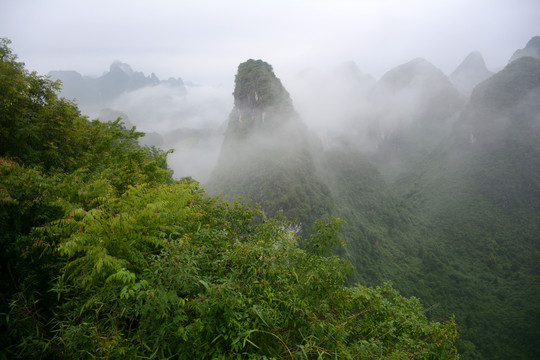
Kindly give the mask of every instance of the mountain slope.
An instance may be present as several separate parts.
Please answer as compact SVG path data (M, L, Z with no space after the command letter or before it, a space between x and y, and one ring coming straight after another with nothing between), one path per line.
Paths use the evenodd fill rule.
M392 182L399 178L405 169L424 161L426 156L434 150L444 138L448 136L452 124L457 117L465 102L464 96L460 94L443 72L424 59L415 59L387 72L375 86L370 97L372 108L369 120L372 124L370 134L371 142L375 141L374 147L369 151L373 157L387 181Z
M342 235L347 244L345 254L356 267L356 273L351 277L369 285L379 284L389 280L394 281L399 288L410 295L415 295L414 282L418 275L418 269L416 257L419 250L417 223L407 207L394 193L383 178L377 167L368 157L352 147L341 146L326 150L322 155L320 168L325 182L329 187L335 203L335 214L346 221L342 228Z
M526 56L540 58L540 36L535 36L528 41L525 48L516 50L512 56L509 61L509 63L521 57Z
M260 60L249 60L239 65L235 81L234 100L234 107L229 117L228 124L219 160L207 185L210 192L224 194L227 199L242 196L261 204L264 210L270 214L282 213L308 226L317 218L327 215L333 204L328 189L317 176L312 152L316 150L317 142L299 118L293 107L289 94L275 75L271 66Z
M411 200L413 213L425 227L425 234L420 255L425 273L419 295L428 302L440 303L440 307L432 311L434 317L455 312L458 323L462 324L462 337L461 350L467 358L505 359L510 358L538 358L540 354L534 344L540 333L535 325L540 317L540 282L538 277L540 253L540 177L540 117L540 60L524 56L476 87L468 103L456 124L453 134L424 164L399 182L397 186L401 195Z

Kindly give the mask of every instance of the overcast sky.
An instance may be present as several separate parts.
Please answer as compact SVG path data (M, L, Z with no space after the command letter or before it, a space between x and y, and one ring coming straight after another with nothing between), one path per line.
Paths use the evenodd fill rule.
M272 64L278 77L291 75L306 68L329 68L349 60L355 61L361 70L378 78L392 68L417 57L424 57L449 75L469 52L477 50L484 55L488 68L495 70L502 68L516 49L522 48L531 37L540 34L540 0L451 0L447 1L425 0L288 0L180 0L176 1L150 0L0 0L0 36L12 39L12 48L29 69L44 74L51 70L76 70L86 75L101 75L115 59L126 62L135 70L149 74L153 72L161 79L178 77L198 83L231 86L238 64L250 58L262 59Z

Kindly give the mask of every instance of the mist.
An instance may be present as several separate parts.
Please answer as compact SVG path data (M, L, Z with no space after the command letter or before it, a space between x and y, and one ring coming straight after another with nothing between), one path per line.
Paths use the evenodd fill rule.
M326 147L347 143L366 153L378 152L379 143L397 133L407 130L412 126L421 126L425 130L435 126L442 131L449 131L452 123L466 101L467 95L459 92L443 72L425 59L417 58L390 69L378 80L368 74L362 73L355 63L348 62L327 71L308 69L289 79L284 82L290 91L296 109L307 126L319 136Z
M123 94L111 103L111 107L115 109L122 109L128 116L133 125L137 126L137 129L146 132L157 132L165 135L178 128L203 129L214 129L222 125L232 105L231 89L206 86L188 86L185 92L167 85L161 84L153 87L147 87Z
M467 79L469 88L464 88L432 63L422 58L414 58L387 71L378 79L366 73L353 61L344 61L333 67L306 67L293 73L284 72L282 82L300 119L318 138L326 149L336 146L351 146L370 156L386 151L379 146L394 143L404 136L410 141L416 142L414 151L432 151L442 137L448 135L465 104L473 87L484 79L473 76ZM167 160L176 178L190 176L203 183L207 181L218 160L229 115L233 109L233 84L219 86L204 84L184 83L181 78L162 81L153 74L144 74L124 63L116 62L99 78L91 79L91 87L100 87L92 82L102 82L115 76L122 79L122 83L111 83L115 90L111 98L105 98L101 95L92 97L101 100L88 103L79 101L82 111L91 118L99 117L103 121L111 121L121 116L128 128L133 126L147 135L141 139L141 144L160 147L165 150L175 149ZM478 73L478 64L469 65L469 57L455 67L470 74ZM67 76L63 95L72 98L70 91L77 88ZM475 53L475 57L482 59L481 53ZM485 73L494 74L486 68Z
M298 73L294 76L284 80L284 84L290 93L296 110L307 125L324 140L336 136L346 127L350 126L353 120L364 117L367 109L366 97L370 89L375 83L375 79L370 75L362 73L354 62L347 62L331 69L319 69L309 68Z
M146 133L139 144L174 150L167 158L175 179L190 177L201 183L205 192L231 200L239 197L259 203L267 219L282 215L294 222L306 240L310 241L313 221L337 216L346 222L339 231L349 246L338 253L352 263L351 280L370 287L390 280L408 296L420 296L426 317L442 320L454 313L463 338L459 350L464 359L538 358L539 327L531 319L539 318L539 293L540 125L540 1L458 0L452 2L383 0L213 1L78 1L56 0L38 2L6 0L0 2L0 36L12 39L13 50L27 69L64 81L60 95L74 100L87 118L113 121L120 117L126 126ZM14 241L16 252L25 241L33 247L33 232ZM41 204L23 204L21 219ZM17 116L26 125L40 118ZM36 173L30 179L40 186L43 176ZM235 76L245 64L243 76Z
M127 115L129 121L128 126L132 125L147 135L141 139L141 144L157 146L165 150L174 149L174 153L168 155L168 162L176 178L185 177L192 177L202 182L206 181L217 160L221 146L226 119L232 107L231 88L206 86L187 86L185 91L164 84L160 84L156 86L146 87L123 94L110 103L112 108L121 111Z
M59 79L62 83L61 96L74 100L83 114L91 119L99 119L104 122L114 121L120 117L127 129L134 127L145 134L139 141L142 145L155 146L166 151L172 149L176 151L169 156L169 164L177 178L190 176L204 182L216 161L221 144L228 114L232 106L232 91L229 87L192 84L188 81L186 86L181 78L161 80L153 73L149 75L132 68L129 64L116 61L100 77L91 77L72 70L58 70L49 72L49 77L54 80Z
M121 59L136 71L145 74L152 85L125 91L108 103L90 109L80 100L79 105L85 114L94 118L104 107L123 112L138 129L148 133L145 142L176 150L169 160L177 176L188 175L187 168L203 181L217 156L219 138L233 104L232 91L237 65L248 59L262 59L271 64L289 92L302 121L328 145L345 140L356 143L362 151L375 151L381 139L391 135L397 126L407 125L417 110L415 104L422 91L414 85L402 87L399 94L388 98L380 94L373 95L373 87L389 71L420 57L449 76L470 52L477 51L483 55L488 69L495 72L503 68L514 51L525 44L530 37L540 32L536 14L540 13L540 3L532 0L512 2L482 0L473 2L462 0L445 3L416 0L404 3L400 1L304 1L286 2L237 0L225 3L208 1L159 2L153 3L118 1L111 3L100 0L73 2L58 0L41 3L7 0L0 3L0 33L13 41L14 51L29 68L45 74L52 70L72 70L87 77L98 78L115 59ZM156 85L151 75L160 79L179 78L186 80L186 93L163 84ZM178 129L197 130L188 134ZM204 132L207 140L200 139Z
M540 11L540 4L534 0L521 0L510 2L499 0L436 2L417 0L405 2L395 0L375 1L302 1L288 2L235 0L224 3L209 0L201 1L187 0L180 3L161 1L150 3L121 0L112 3L101 0L76 2L57 0L36 3L27 1L5 0L0 3L0 33L13 41L14 50L29 67L41 73L56 69L71 69L90 76L99 76L114 59L121 59L146 74L154 72L160 78L183 77L200 84L229 86L233 82L236 65L249 58L261 58L273 65L282 78L309 67L334 67L345 61L355 61L363 72L379 78L388 70L417 57L423 57L449 75L468 53L476 50L484 54L488 67L496 71L503 67L518 44L522 44L539 31L537 15Z
M75 3L56 0L38 4L16 1L4 1L0 6L0 32L12 40L14 50L29 68L45 74L52 70L73 70L88 78L99 78L114 60L121 59L137 72L146 76L147 86L126 89L118 96L105 103L96 100L93 107L78 101L83 112L91 118L97 117L102 109L107 108L125 113L127 123L148 134L143 143L177 151L168 158L176 176L192 176L204 182L216 160L228 116L233 106L232 93L236 66L249 58L262 59L270 63L290 94L295 108L302 120L322 141L326 147L346 142L365 152L376 152L382 140L393 136L398 129L409 126L415 118L428 116L424 98L434 91L444 97L445 90L429 89L428 83L436 83L416 76L398 89L385 80L393 70L420 57L446 76L453 75L460 93L467 99L475 83L465 82L454 72L470 52L476 51L485 60L485 75L502 69L515 51L540 30L535 14L540 13L540 3L530 0L509 3L501 1L458 1L443 4L417 0L405 3L393 0L356 2L343 0L335 2L305 1L290 3L262 1L256 3L238 0L225 4L208 1L187 1L180 4L165 2L149 4L118 1L113 4L100 1ZM155 83L156 79L182 78L186 81L183 89L162 82ZM451 122L452 114L445 113L439 121ZM447 87L440 78L437 86Z

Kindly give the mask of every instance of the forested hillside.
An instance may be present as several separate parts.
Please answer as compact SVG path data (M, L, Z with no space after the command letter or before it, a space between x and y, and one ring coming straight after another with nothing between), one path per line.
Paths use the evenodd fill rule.
M540 136L539 114L540 60L529 57L518 58L497 74L487 71L479 53L456 69L454 80L475 88L458 91L447 76L424 59L417 59L389 71L368 91L359 92L359 103L371 105L368 109L359 108L346 129L328 131L325 146L315 140L293 110L289 96L266 63L250 60L239 67L236 80L235 107L230 117L220 160L209 187L230 197L242 195L259 203L271 214L283 209L286 215L302 219L331 214L346 220L340 231L348 247L336 251L356 267L349 280L375 285L391 279L402 293L422 297L430 319L441 320L455 313L462 335L458 347L465 359L534 358L540 356L535 344L539 334L535 325L539 316L540 285L538 278L540 220L540 149L537 140ZM482 69L483 78L464 79L467 73L476 73L473 68ZM322 201L327 205L323 212L315 205ZM293 196L300 188L307 196ZM278 132L284 124L289 124L288 131ZM261 76L260 69L270 69ZM309 189L328 189L322 192ZM292 175L299 172L306 176Z
M376 149L360 154L350 150L330 150L325 153L327 178L340 216L348 222L343 227L344 238L349 241L347 252L357 269L359 278L371 284L390 278L403 293L419 295L430 309L428 315L435 320L455 313L462 334L458 347L463 358L507 359L512 358L528 359L540 356L535 345L539 334L536 325L539 314L540 284L538 277L540 226L540 208L539 204L540 178L539 115L540 59L524 57L511 63L504 69L478 85L465 104L448 87L438 96L435 86L443 90L441 78L423 94L417 89L427 72L401 74L397 79L410 79L416 90L397 81L388 81L407 67L399 67L383 77L379 82L392 87L391 96L385 97L390 113L383 110L379 114L400 118L401 124L381 137ZM395 108L399 106L399 95L412 90L417 97L413 117L410 112L396 115ZM347 148L361 148L354 140L356 135L352 133L348 137Z
M0 51L0 169L1 321L0 358L329 358L397 358L437 359L452 358L477 359L539 359L540 281L540 61L536 36L500 71L494 74L487 69L480 53L471 53L449 77L425 59L415 59L388 71L377 82L349 63L324 81L315 82L313 73L303 73L304 89L300 117L295 101L269 64L259 59L240 63L235 80L234 105L225 125L206 128L178 127L196 108L175 115L174 130L162 134L162 144L175 144L185 170L201 159L180 144L198 142L197 148L215 147L224 128L220 157L205 185L190 177L175 179L167 163L171 151L140 145L143 134L120 119L104 122L84 117L75 103L58 96L61 85L24 68L3 38ZM118 62L100 81L100 93L115 96L125 90L158 83ZM307 112L310 97L329 104L316 104ZM69 87L63 92L72 99Z
M226 358L307 359L322 358L377 359L381 358L458 359L454 345L459 333L452 317L441 323L428 320L419 299L402 297L389 283L376 287L345 284L353 269L347 262L329 252L342 244L339 234L339 218L317 221L310 237L299 238L291 229L291 223L266 217L258 208L209 196L193 178L173 179L166 163L167 152L139 145L137 139L143 134L125 128L119 120L111 123L92 121L81 115L76 105L57 96L59 84L24 68L10 49L8 40L0 40L0 244L2 249L0 307L0 358L38 359L135 358L178 358L203 359Z
M540 314L540 283L538 278L540 253L540 203L539 199L540 183L540 128L538 120L540 97L540 59L523 57L509 64L506 68L475 88L451 135L431 154L431 158L403 177L395 185L395 189L407 199L413 213L424 225L421 259L424 265L424 275L419 279L423 285L417 288L423 299L441 305L432 311L436 314L455 313L462 330L462 347L467 357L501 358L535 358L540 355L535 343L540 334L535 324Z

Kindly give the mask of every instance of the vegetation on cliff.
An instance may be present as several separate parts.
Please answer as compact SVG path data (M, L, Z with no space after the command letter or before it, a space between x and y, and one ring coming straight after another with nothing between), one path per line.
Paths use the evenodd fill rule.
M235 83L235 105L229 117L228 124L219 160L208 183L209 191L216 194L223 194L226 198L231 199L241 196L259 203L265 212L272 216L282 214L299 223L306 231L310 232L310 225L315 219L330 216L333 206L328 187L324 184L317 173L313 153L320 145L315 137L311 135L294 110L290 96L274 73L270 65L260 60L249 60L239 65Z

